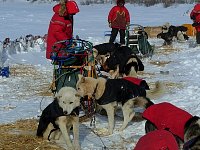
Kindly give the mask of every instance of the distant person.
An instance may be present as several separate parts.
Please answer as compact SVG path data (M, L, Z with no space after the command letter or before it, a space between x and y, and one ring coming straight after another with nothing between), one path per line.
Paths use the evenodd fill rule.
M194 21L193 22L192 26L195 27L196 31L196 42L200 47L200 3L196 4L190 14L190 18Z
M51 59L52 46L55 44L53 43L64 40L72 39L73 35L73 15L74 15L79 12L79 9L75 1L61 0L59 1L61 2L53 7L54 14L50 22L48 31L47 40L46 57L47 59ZM63 47L65 45L59 45L59 47Z
M109 43L113 43L115 40L119 31L120 34L120 43L121 45L125 45L125 32L126 28L130 23L130 17L129 12L125 6L124 7L125 3L125 0L117 0L117 5L112 8L109 13L108 18L109 27L112 28L111 35L109 42Z

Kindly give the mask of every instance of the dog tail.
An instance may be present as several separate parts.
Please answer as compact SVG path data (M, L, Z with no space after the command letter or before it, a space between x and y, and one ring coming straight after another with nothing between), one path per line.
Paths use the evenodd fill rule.
M134 100L134 107L140 107L147 108L152 105L154 104L149 98L143 97L136 97Z
M148 91L147 92L147 96L145 96L151 99L156 99L160 97L165 93L165 89L163 83L162 83L158 81L155 83L155 87L152 89Z

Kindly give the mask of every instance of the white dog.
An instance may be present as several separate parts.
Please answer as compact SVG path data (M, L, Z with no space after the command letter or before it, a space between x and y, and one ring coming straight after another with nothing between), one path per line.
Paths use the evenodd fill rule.
M74 88L70 87L62 87L56 95L54 101L50 104L44 109L40 118L38 127L37 132L37 136L41 136L49 140L54 139L54 140L59 139L61 134L67 145L69 150L78 150L80 149L79 140L79 112L80 100L80 96L77 95L77 91ZM73 145L70 139L69 132L71 127L73 127L73 134L74 138Z

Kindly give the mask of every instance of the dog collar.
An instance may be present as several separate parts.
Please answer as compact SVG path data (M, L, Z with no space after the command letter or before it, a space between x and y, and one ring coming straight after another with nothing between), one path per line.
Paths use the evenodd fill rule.
M199 137L200 139L200 135L198 136L197 136L193 138L186 142L183 146L183 150L189 150L189 148L191 148L197 141Z

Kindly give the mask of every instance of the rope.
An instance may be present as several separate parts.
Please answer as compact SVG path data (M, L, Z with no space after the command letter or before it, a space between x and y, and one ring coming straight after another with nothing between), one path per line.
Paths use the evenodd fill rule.
M105 144L99 134L96 132L91 128L91 130L94 134L95 135L98 137L103 145L102 150L109 150L109 149Z

